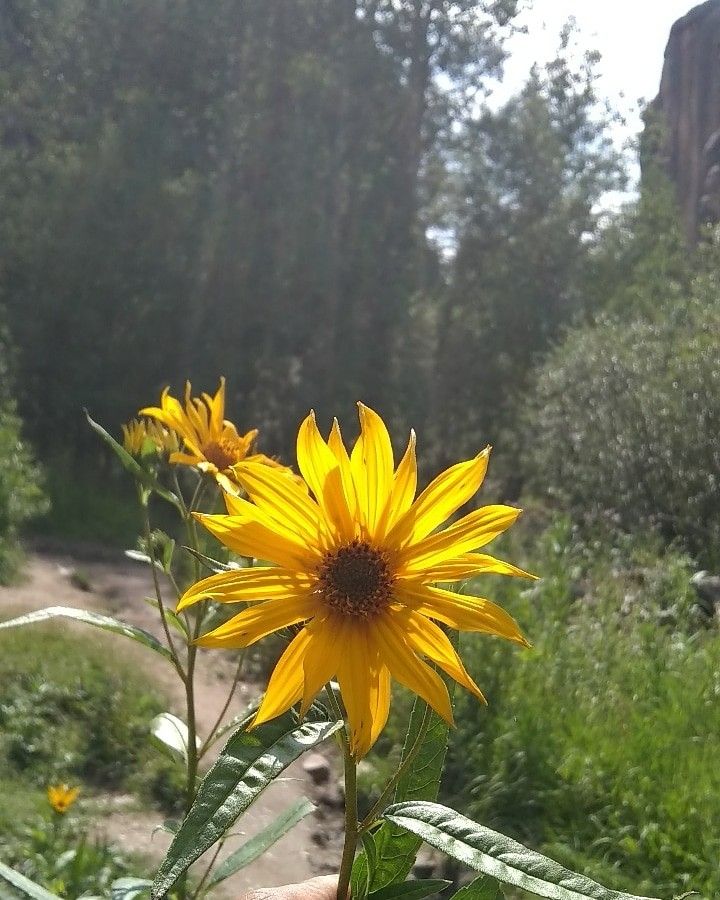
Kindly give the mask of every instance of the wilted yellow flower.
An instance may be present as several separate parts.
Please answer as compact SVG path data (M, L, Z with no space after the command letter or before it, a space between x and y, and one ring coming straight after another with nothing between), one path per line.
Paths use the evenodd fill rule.
M327 442L320 435L312 412L301 425L297 443L298 466L312 497L293 480L249 461L236 466L236 476L252 501L226 496L228 515L197 515L206 528L234 552L270 561L275 564L212 575L191 587L180 600L179 609L208 597L221 602L265 601L244 611L200 639L202 646L240 648L287 626L304 623L276 664L254 723L266 722L302 700L302 715L324 684L337 677L347 714L354 756L363 756L377 739L389 715L391 676L425 699L446 721L453 722L447 687L428 659L483 701L482 695L438 622L462 630L488 633L528 646L515 621L493 602L434 586L487 573L533 577L508 563L477 552L513 523L521 510L500 504L477 509L440 531L436 530L478 491L487 469L490 448L440 474L415 500L417 475L414 432L396 471L388 430L378 414L360 403L361 434L349 455L336 420Z
M174 452L170 457L170 462L181 465L196 466L202 471L213 475L224 490L235 494L238 490L232 467L245 459L289 471L267 456L257 453L251 453L258 431L254 429L240 436L234 425L224 418L225 402L225 379L221 377L219 388L213 398L204 392L201 399L192 397L190 381L186 383L185 406L169 394L169 388L165 388L162 394L160 407L150 407L140 410L140 414L152 417L177 433L183 439L187 452Z
M65 814L75 801L79 794L79 788L75 787L72 788L64 783L53 786L48 786L47 791L48 800L53 810L60 814Z
M179 443L176 433L164 427L159 423L151 420L143 419L133 419L128 423L122 425L123 443L124 449L133 456L139 456L148 442L153 446L156 452L164 452L171 453L179 449Z

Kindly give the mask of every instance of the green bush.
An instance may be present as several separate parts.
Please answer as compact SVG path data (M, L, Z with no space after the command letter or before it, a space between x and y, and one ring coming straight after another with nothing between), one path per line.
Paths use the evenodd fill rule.
M8 583L16 573L21 557L18 541L18 531L25 521L44 512L47 508L42 488L42 475L29 447L21 438L21 421L12 398L12 389L9 367L10 344L2 322L2 310L0 307L0 584Z
M49 822L47 816L39 819L20 836L16 842L6 848L3 861L22 874L51 891L56 896L70 900L81 897L112 897L112 884L116 879L135 873L134 866L116 849L109 845L104 838L90 837L71 820L58 823Z
M444 799L478 820L512 835L607 884L636 893L670 897L694 888L704 897L720 896L720 876L715 862L720 854L720 774L716 762L720 755L720 633L697 622L689 579L692 568L686 555L663 549L658 539L625 539L613 548L602 542L586 543L563 521L546 532L529 565L544 577L533 587L509 580L473 585L481 595L496 598L516 616L534 647L527 652L481 636L466 636L462 654L489 699L489 707L482 707L464 692L456 692L456 722L443 785ZM517 560L518 552L503 554Z
M626 324L609 320L571 332L544 365L525 414L528 453L527 468L534 491L547 494L578 522L614 521L627 531L651 527L667 538L680 537L691 552L708 568L720 562L720 371L717 336L720 332L720 307L692 301L661 320Z
M150 742L149 725L153 717L167 708L160 694L145 682L131 661L118 652L117 640L90 632L86 635L54 627L32 627L5 634L0 640L0 682L4 687L0 704L0 765L6 778L15 778L31 789L44 790L49 783L65 781L82 784L89 790L131 790L171 811L175 809L181 791L172 763L161 757ZM13 830L18 823L13 803L0 805L0 834Z

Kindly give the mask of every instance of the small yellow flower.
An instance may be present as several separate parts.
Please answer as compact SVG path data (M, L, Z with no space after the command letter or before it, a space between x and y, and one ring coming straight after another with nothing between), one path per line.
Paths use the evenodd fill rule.
M72 788L64 783L47 787L47 794L48 800L53 810L59 814L65 814L73 804L79 795L79 788L76 787Z
M224 418L225 410L225 379L221 377L219 388L213 398L204 392L201 398L191 397L191 382L186 383L185 406L169 394L169 388L165 388L162 394L160 407L148 407L140 410L140 414L152 417L174 431L184 441L186 452L173 452L170 457L171 463L198 467L202 471L214 476L223 489L231 493L238 493L238 487L232 468L241 461L251 461L289 471L263 454L251 453L258 431L254 429L240 436L234 425Z
M179 444L177 436L174 432L164 427L159 423L151 420L133 419L128 423L122 425L123 443L124 449L133 456L139 456L148 443L152 446L157 453L165 452L170 453L179 450Z
M225 495L229 515L197 515L206 528L235 553L271 561L275 564L216 574L193 585L179 601L179 610L206 598L229 603L263 600L199 639L204 647L242 648L288 626L305 623L278 661L253 724L257 725L283 713L300 700L303 715L321 687L337 678L345 706L354 756L365 756L385 725L389 713L391 676L423 698L450 724L453 717L448 691L432 662L483 701L483 696L440 625L499 636L528 647L515 621L495 603L435 586L488 573L533 577L512 565L477 551L509 527L521 510L500 504L476 509L443 529L437 529L478 491L487 469L490 447L441 473L415 500L417 476L414 432L396 470L387 428L378 414L360 403L361 435L348 454L336 419L327 442L320 435L312 412L301 425L297 443L298 467L312 495L292 479L250 461L235 466L236 477L251 500Z

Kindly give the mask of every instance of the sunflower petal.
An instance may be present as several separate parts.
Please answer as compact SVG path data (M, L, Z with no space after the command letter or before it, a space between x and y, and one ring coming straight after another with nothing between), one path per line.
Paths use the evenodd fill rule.
M362 403L358 403L361 427L361 439L356 446L360 446L362 466L359 458L355 457L353 472L356 488L359 480L363 482L362 487L358 489L358 496L362 496L365 504L365 517L369 535L374 537L382 514L388 502L393 485L393 475L394 467L392 446L386 426L381 417L371 409Z
M487 599L463 595L427 585L404 585L396 589L398 599L419 614L438 620L460 631L480 632L502 637L526 647L530 646L521 633L515 620L498 605Z
M438 475L419 496L415 502L401 518L388 536L388 541L395 544L414 543L424 538L445 521L477 492L486 474L490 451L489 445L473 459L456 464Z
M169 388L165 387L161 395L161 407L147 407L140 410L140 414L154 418L174 431L180 436L193 455L201 457L200 442L193 426L182 406L178 400L169 394Z
M243 462L233 467L233 472L238 481L247 492L252 501L270 517L281 525L288 525L302 535L303 541L315 546L327 543L328 533L320 508L296 482L281 471L258 463Z
M217 392L213 398L207 398L210 411L210 425L213 433L219 434L223 431L223 427L225 412L225 397L226 385L225 378L221 377Z
M300 632L290 643L280 657L271 675L262 701L251 726L253 728L282 714L301 699L304 685L303 662L310 638L307 628L303 628Z
M477 509L445 529L408 546L401 552L399 562L400 566L398 574L409 575L425 571L437 564L483 546L490 542L509 527L521 513L520 509L502 505L493 505Z
M251 512L238 516L194 514L207 530L211 532L219 541L239 555L265 560L293 571L306 572L314 570L320 559L319 551L301 544L287 529L280 529L272 520L268 520L258 508L238 498L231 498L239 504L244 502Z
M373 735L378 735L386 721L389 708L389 693L386 689L387 676L381 671L387 667L382 662L377 645L369 639L368 625L358 623L346 628L343 649L337 674L341 693L347 714L350 733L351 752L357 759L365 756L373 744Z
M268 601L246 609L222 625L199 638L197 644L204 647L231 648L245 648L272 633L293 624L307 620L315 614L317 607L313 598L305 594L299 597Z
M314 586L315 580L306 574L288 571L276 566L271 567L253 567L215 574L192 585L179 600L176 610L180 611L201 600L208 599L227 603L285 599L309 594Z
M321 436L316 423L314 414L312 411L300 426L297 442L297 458L300 471L321 508L337 530L341 538L349 540L353 536L354 528L343 486L340 466L335 456Z
M357 500L355 487L351 471L350 457L343 442L339 424L337 418L334 418L333 425L328 440L328 446L334 455L340 466L341 478L346 498L351 515L355 515L357 507Z
M425 656L434 662L449 675L483 702L486 702L484 696L472 678L467 672L460 658L442 629L429 619L415 611L407 609L395 614L398 620L402 614L404 620L403 625L408 643L416 652Z
M202 462L204 458L198 454L190 454L177 451L171 454L169 458L170 465L182 465L195 466Z
M301 718L305 715L317 693L336 676L344 646L339 639L338 629L331 619L317 617L305 627L310 637L310 641L303 660L304 682L302 702L300 713Z
M398 624L394 618L395 613L391 612L377 620L374 632L374 638L380 650L381 654L393 677L423 699L449 724L453 725L453 713L447 687L436 671L416 655L405 639L402 624Z
M417 485L417 468L415 448L416 442L415 432L411 431L409 442L405 453L394 475L392 488L380 522L377 529L376 539L380 539L384 537L410 508L414 498Z
M522 577L537 581L538 576L527 572L509 563L486 554L472 553L468 553L434 564L422 573L409 576L412 580L424 583L435 582L451 582L486 574L493 574Z

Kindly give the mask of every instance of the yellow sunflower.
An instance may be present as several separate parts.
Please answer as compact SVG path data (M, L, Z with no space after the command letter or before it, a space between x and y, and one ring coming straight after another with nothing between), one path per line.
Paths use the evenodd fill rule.
M159 407L148 407L140 410L140 414L152 417L177 433L184 442L186 452L173 452L170 457L170 463L197 467L202 471L214 476L224 490L234 493L238 490L232 469L240 461L253 461L288 471L266 455L251 452L258 433L256 428L243 435L239 435L234 424L225 419L225 379L221 378L218 390L214 396L203 393L201 398L191 397L191 385L189 380L186 385L184 409L180 402L169 394L169 387L163 390Z
M484 702L484 698L441 626L496 635L529 647L513 618L490 600L467 596L436 586L486 573L534 577L510 564L476 551L512 525L521 510L500 504L477 509L441 530L436 530L478 491L486 472L490 448L444 471L415 499L417 476L414 432L396 470L387 427L375 412L359 403L361 434L349 455L336 420L327 442L321 437L312 412L301 425L297 443L298 466L312 496L291 479L249 461L236 466L234 473L252 501L226 496L228 515L197 515L205 527L232 551L274 563L215 575L193 585L180 600L179 610L206 598L229 603L263 600L202 637L198 643L207 647L243 648L286 626L304 624L277 662L255 720L256 725L278 716L300 700L302 715L325 683L337 678L345 707L354 757L365 756L385 725L389 711L391 677L426 700L450 724L453 714L446 685L429 660Z
M171 453L178 450L179 444L177 436L174 431L169 430L158 422L147 420L135 419L121 426L123 438L123 448L133 456L139 456L148 442L153 446L156 452L166 452Z
M59 814L65 814L75 801L79 794L79 787L70 788L66 783L47 787L47 794L48 800L53 810Z

